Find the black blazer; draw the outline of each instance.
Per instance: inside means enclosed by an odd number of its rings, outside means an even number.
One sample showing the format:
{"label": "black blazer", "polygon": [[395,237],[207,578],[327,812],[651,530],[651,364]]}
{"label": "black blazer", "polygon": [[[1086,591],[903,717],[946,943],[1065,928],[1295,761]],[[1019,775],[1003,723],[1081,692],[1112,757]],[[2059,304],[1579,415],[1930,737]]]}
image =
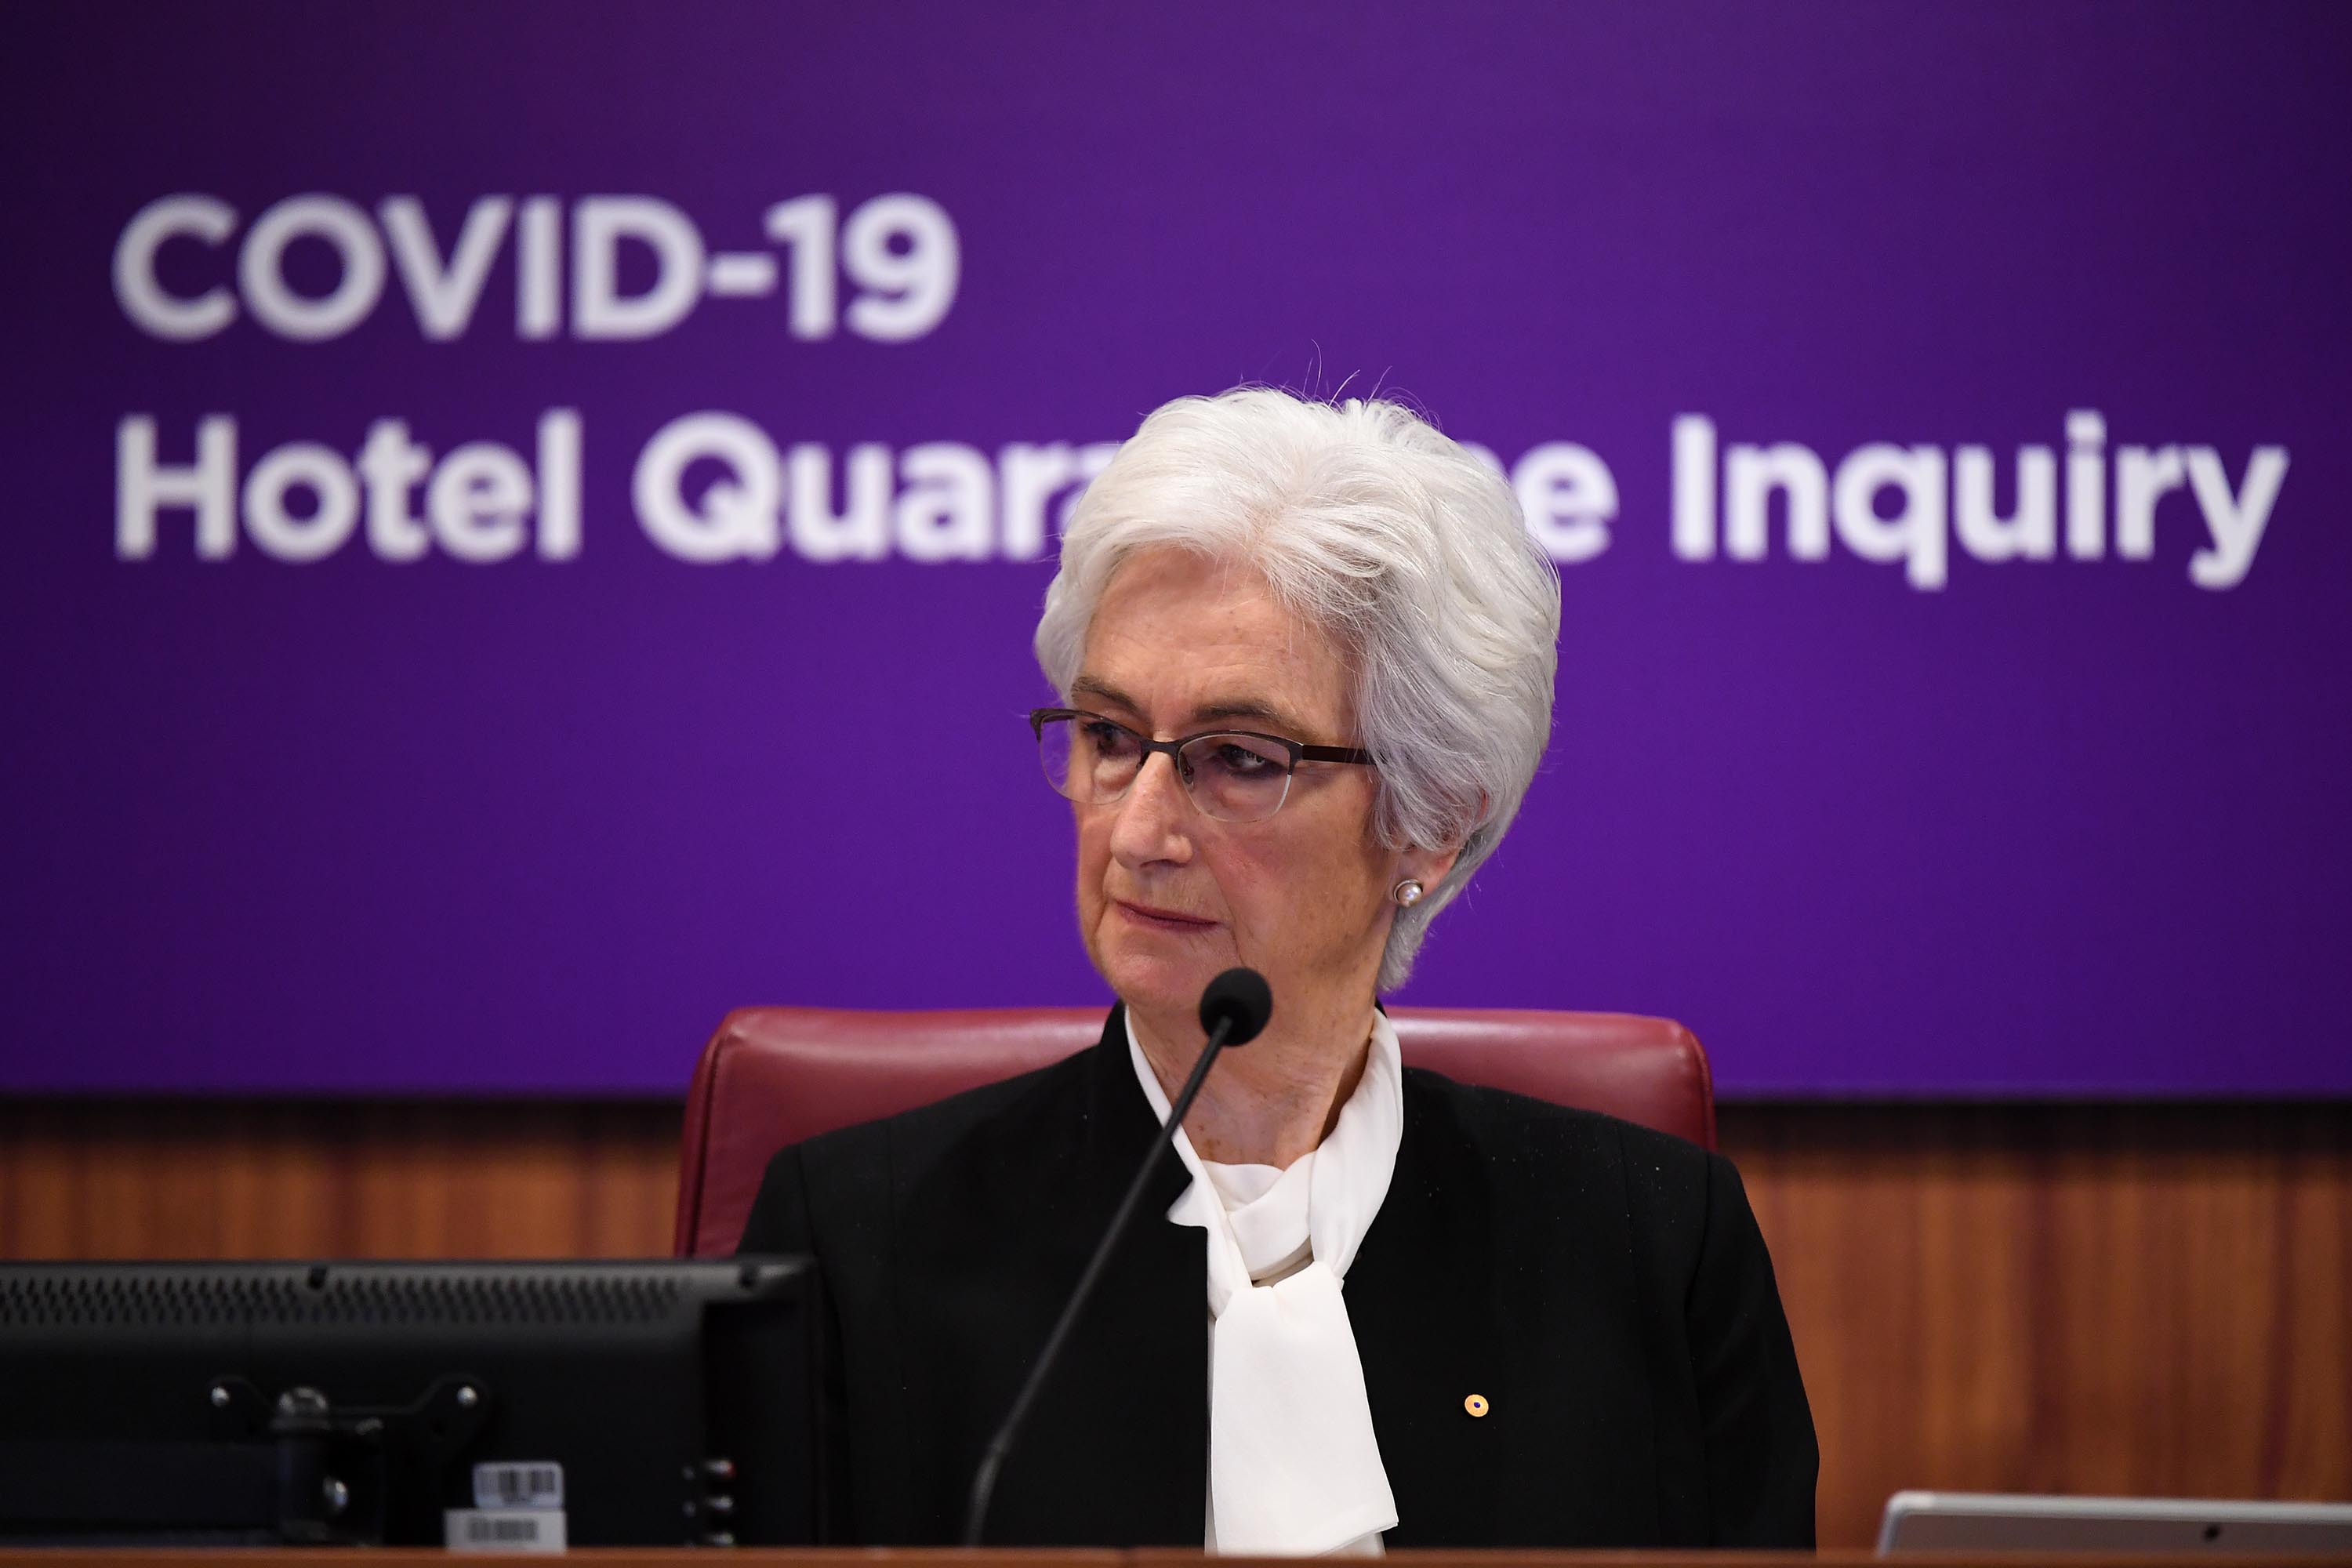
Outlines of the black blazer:
{"label": "black blazer", "polygon": [[[1818,1458],[1811,1420],[1766,1248],[1732,1163],[1681,1140],[1614,1119],[1406,1070],[1402,1141],[1391,1188],[1344,1283],[1380,1448],[1401,1515],[1389,1546],[1812,1547]],[[1098,1047],[1040,1071],[786,1149],[772,1160],[740,1245],[745,1252],[814,1254],[828,1295],[831,1539],[872,1545],[954,1542],[973,1470],[1157,1130],[1114,1009]],[[1205,1235],[1164,1218],[1188,1178],[1173,1150],[1034,1409],[997,1484],[986,1533],[991,1543],[1200,1546],[1209,1459]],[[1482,1418],[1465,1409],[1474,1393],[1491,1405]]]}

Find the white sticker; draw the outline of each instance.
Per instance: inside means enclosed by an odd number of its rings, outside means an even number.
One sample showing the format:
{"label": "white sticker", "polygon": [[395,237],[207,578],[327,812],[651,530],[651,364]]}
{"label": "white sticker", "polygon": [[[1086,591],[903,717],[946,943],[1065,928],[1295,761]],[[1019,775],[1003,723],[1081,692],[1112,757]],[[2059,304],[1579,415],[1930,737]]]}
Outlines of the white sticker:
{"label": "white sticker", "polygon": [[481,1509],[562,1509],[564,1504],[562,1467],[552,1461],[478,1463],[472,1468],[475,1505]]}
{"label": "white sticker", "polygon": [[445,1545],[452,1552],[563,1552],[566,1547],[566,1515],[562,1510],[445,1510]]}

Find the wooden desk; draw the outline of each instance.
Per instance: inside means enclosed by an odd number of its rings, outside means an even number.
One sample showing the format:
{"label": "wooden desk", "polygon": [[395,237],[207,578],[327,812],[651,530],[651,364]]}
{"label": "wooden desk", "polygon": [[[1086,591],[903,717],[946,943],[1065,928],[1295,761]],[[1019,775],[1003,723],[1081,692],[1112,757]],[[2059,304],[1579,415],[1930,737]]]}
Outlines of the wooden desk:
{"label": "wooden desk", "polygon": [[[587,1549],[562,1555],[583,1559],[589,1568],[703,1568],[727,1563],[740,1568],[1198,1568],[1204,1563],[1276,1563],[1294,1568],[1300,1559],[1207,1559],[1202,1553],[1163,1550],[1103,1551],[782,1549]],[[452,1553],[408,1549],[338,1550],[235,1548],[173,1550],[75,1549],[0,1550],[0,1568],[448,1568],[449,1560],[507,1562],[525,1568],[550,1554]],[[1685,1552],[1604,1552],[1401,1551],[1387,1557],[1402,1568],[1790,1568],[1791,1563],[1852,1568],[1882,1562],[1868,1552],[1840,1551],[1818,1554]],[[1909,1568],[2144,1568],[2170,1562],[2216,1568],[2352,1568],[2352,1556],[2184,1554],[2177,1559],[2067,1553],[1921,1553],[1898,1559]]]}

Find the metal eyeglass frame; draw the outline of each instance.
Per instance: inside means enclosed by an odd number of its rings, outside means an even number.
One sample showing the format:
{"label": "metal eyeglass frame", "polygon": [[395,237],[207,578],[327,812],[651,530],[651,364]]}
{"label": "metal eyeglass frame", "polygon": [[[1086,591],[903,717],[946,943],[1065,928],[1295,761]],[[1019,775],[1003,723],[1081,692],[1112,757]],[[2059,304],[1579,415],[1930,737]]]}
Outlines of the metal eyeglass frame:
{"label": "metal eyeglass frame", "polygon": [[[1377,766],[1377,759],[1370,752],[1357,748],[1307,744],[1286,737],[1248,731],[1222,729],[1200,731],[1166,741],[1156,740],[1103,715],[1087,710],[1058,707],[1033,709],[1027,716],[1034,737],[1042,748],[1045,723],[1060,721],[1086,721],[1107,724],[1134,737],[1141,748],[1134,776],[1138,780],[1152,753],[1167,754],[1189,801],[1213,820],[1267,821],[1286,803],[1288,785],[1301,762],[1309,761]],[[1195,742],[1222,736],[1257,741],[1283,748],[1290,756],[1282,799],[1264,817],[1243,819],[1218,818],[1199,804],[1181,752]],[[1132,778],[1127,787],[1115,795],[1081,804],[1108,804],[1122,797],[1135,784]]]}

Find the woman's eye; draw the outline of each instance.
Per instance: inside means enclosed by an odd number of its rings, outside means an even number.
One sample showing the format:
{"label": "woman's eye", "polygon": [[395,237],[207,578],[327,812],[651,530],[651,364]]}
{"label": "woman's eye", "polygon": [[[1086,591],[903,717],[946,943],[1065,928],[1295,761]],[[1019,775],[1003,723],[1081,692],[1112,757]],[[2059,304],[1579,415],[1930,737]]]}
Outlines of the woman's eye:
{"label": "woman's eye", "polygon": [[1098,755],[1116,756],[1126,754],[1133,750],[1134,737],[1120,726],[1104,721],[1097,721],[1082,726],[1082,734],[1087,745]]}
{"label": "woman's eye", "polygon": [[1228,742],[1219,746],[1213,755],[1215,764],[1233,776],[1244,778],[1259,775],[1280,765],[1273,760],[1241,744]]}

